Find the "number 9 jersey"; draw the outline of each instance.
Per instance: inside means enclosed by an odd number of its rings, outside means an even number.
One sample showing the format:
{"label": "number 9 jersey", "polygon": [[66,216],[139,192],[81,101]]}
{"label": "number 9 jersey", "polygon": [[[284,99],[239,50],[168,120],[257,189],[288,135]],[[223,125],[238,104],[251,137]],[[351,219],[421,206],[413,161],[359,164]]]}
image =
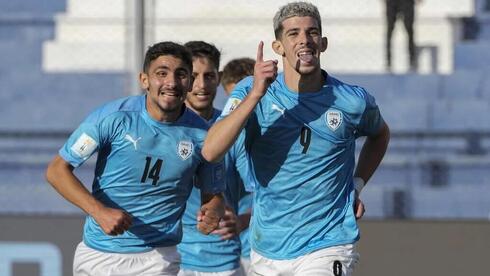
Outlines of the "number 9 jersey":
{"label": "number 9 jersey", "polygon": [[[354,193],[352,178],[355,161],[355,141],[358,137],[376,134],[384,123],[373,97],[360,87],[346,84],[328,75],[323,70],[324,84],[319,91],[303,92],[299,93],[289,89],[284,80],[284,74],[279,74],[255,108],[245,126],[245,144],[256,185],[254,189],[253,214],[250,237],[252,249],[263,256],[275,260],[292,259],[326,247],[354,243],[360,236],[353,211]],[[234,110],[247,95],[253,85],[253,77],[248,77],[237,84],[228,101],[220,118],[221,119]]]}
{"label": "number 9 jersey", "polygon": [[223,163],[212,164],[205,161],[201,154],[201,150],[208,128],[207,123],[190,109],[184,108],[183,114],[173,123],[155,121],[148,113],[145,106],[146,97],[142,95],[120,99],[104,105],[92,113],[88,117],[72,134],[59,153],[62,158],[73,166],[78,167],[92,155],[98,151],[94,180],[92,186],[92,195],[106,206],[124,210],[132,216],[133,225],[121,235],[115,236],[106,235],[93,218],[88,215],[85,222],[83,240],[88,247],[105,252],[128,253],[149,251],[155,247],[173,246],[179,243],[182,237],[181,219],[185,209],[185,205],[192,188],[194,176],[198,177],[201,191],[214,194],[224,191]]}

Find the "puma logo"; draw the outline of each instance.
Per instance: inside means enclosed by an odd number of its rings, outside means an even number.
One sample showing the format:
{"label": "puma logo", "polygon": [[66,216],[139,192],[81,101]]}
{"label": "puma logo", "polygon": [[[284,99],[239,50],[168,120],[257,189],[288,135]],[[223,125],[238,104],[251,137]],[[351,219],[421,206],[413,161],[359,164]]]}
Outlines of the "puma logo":
{"label": "puma logo", "polygon": [[285,109],[280,108],[280,107],[275,104],[272,104],[271,109],[277,111],[281,113],[284,118],[285,113]]}
{"label": "puma logo", "polygon": [[134,147],[135,150],[137,150],[137,142],[141,139],[143,138],[141,137],[137,137],[139,138],[135,139],[131,136],[128,134],[126,134],[125,137],[125,139],[132,143]]}

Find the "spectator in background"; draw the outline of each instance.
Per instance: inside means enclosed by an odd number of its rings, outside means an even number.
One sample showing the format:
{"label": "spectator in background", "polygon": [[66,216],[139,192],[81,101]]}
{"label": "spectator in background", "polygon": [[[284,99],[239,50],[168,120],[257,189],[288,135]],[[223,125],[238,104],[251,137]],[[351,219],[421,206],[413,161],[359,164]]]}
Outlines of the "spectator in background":
{"label": "spectator in background", "polygon": [[402,17],[407,36],[410,71],[416,72],[418,64],[416,47],[414,39],[414,30],[415,8],[415,2],[421,2],[421,0],[386,0],[386,22],[387,26],[386,33],[386,64],[388,72],[392,70],[392,36],[396,21],[400,17]]}
{"label": "spectator in background", "polygon": [[[224,66],[221,76],[221,83],[224,88],[225,93],[229,95],[239,81],[248,76],[252,76],[254,68],[255,62],[252,58],[238,58],[230,61]],[[249,272],[250,264],[250,243],[249,238],[250,228],[246,228],[240,233],[241,249],[241,262],[245,271]],[[253,198],[251,193],[250,193],[245,190],[243,185],[240,185],[241,189],[238,215],[246,214],[244,215],[251,214]]]}
{"label": "spectator in background", "polygon": [[[244,190],[241,179],[248,179],[248,165],[243,146],[232,147],[226,156],[225,161],[225,180],[226,184],[225,197],[225,213],[217,230],[206,236],[196,230],[196,213],[199,208],[200,190],[196,188],[193,189],[187,203],[187,207],[183,219],[183,227],[184,233],[182,242],[177,246],[182,258],[181,269],[178,276],[201,276],[205,275],[236,276],[244,276],[245,272],[240,265],[240,243],[239,234],[248,227],[250,219],[250,213],[237,215],[238,205],[241,191]],[[219,116],[221,111],[213,108],[213,103],[219,83],[219,74],[220,52],[214,45],[201,41],[190,41],[184,45],[192,52],[193,60],[193,72],[194,82],[192,90],[187,95],[186,104],[211,125]]]}
{"label": "spectator in background", "polygon": [[[259,42],[253,77],[247,77],[236,85],[219,119],[209,130],[202,152],[207,161],[216,162],[221,160],[239,137],[245,135],[245,148],[249,157],[255,183],[251,232],[251,275],[332,276],[350,276],[358,259],[355,245],[359,237],[359,230],[356,220],[364,215],[364,205],[360,199],[361,190],[379,165],[387,148],[389,137],[389,130],[381,115],[373,97],[361,87],[344,83],[322,70],[319,56],[327,49],[328,41],[322,34],[321,17],[317,8],[309,2],[293,2],[280,7],[273,20],[275,39],[272,43],[273,51],[282,58],[284,72],[278,75],[277,60],[263,60],[263,42]],[[355,141],[362,136],[367,136],[356,164],[355,159]]]}
{"label": "spectator in background", "polygon": [[[66,199],[87,213],[82,241],[76,248],[72,274],[78,276],[141,275],[178,275],[180,258],[176,248],[182,237],[182,225],[181,220],[196,174],[203,195],[200,203],[198,229],[207,234],[217,228],[220,219],[224,214],[223,201],[224,181],[222,164],[211,164],[202,159],[201,150],[208,126],[193,112],[185,107],[186,93],[192,89],[192,56],[184,46],[170,42],[161,42],[150,47],[146,53],[140,80],[141,86],[148,92],[144,95],[123,98],[104,105],[89,115],[73,133],[48,167],[46,174],[47,180]],[[80,166],[97,151],[98,153],[91,194],[74,174],[73,169]]]}
{"label": "spectator in background", "polygon": [[254,59],[248,58],[238,58],[230,61],[225,65],[221,74],[221,83],[223,87],[226,94],[229,95],[237,83],[245,77],[253,75],[253,71],[255,63]]}

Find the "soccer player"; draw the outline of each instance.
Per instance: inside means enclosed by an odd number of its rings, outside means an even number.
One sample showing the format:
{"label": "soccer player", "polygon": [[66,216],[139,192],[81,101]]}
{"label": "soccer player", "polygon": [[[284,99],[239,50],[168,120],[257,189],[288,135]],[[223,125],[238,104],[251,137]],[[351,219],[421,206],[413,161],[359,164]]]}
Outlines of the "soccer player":
{"label": "soccer player", "polygon": [[[273,19],[276,40],[272,44],[273,51],[282,57],[283,73],[277,75],[277,60],[263,60],[263,42],[259,43],[253,77],[247,78],[237,84],[228,101],[220,118],[209,130],[203,149],[203,156],[210,161],[219,161],[241,133],[245,133],[247,149],[256,179],[250,237],[252,250],[251,255],[252,275],[327,275],[332,276],[351,275],[358,258],[354,245],[359,238],[359,231],[356,220],[362,217],[365,208],[359,197],[362,188],[372,175],[384,156],[389,140],[389,130],[381,115],[373,97],[363,88],[341,82],[320,68],[320,54],[327,49],[327,38],[322,36],[321,18],[317,8],[312,4],[304,2],[293,2],[281,7]],[[367,136],[355,169],[355,139],[361,136]]]}
{"label": "soccer player", "polygon": [[[244,78],[253,75],[255,61],[250,58],[239,58],[229,61],[224,67],[221,76],[221,83],[224,88],[225,93],[229,96],[236,84]],[[245,228],[240,234],[241,248],[241,264],[245,271],[248,272],[250,268],[250,255],[249,228]],[[242,185],[240,196],[238,215],[246,215],[251,214],[252,204],[252,194],[246,191]]]}
{"label": "soccer player", "polygon": [[[250,215],[237,216],[238,205],[242,183],[241,176],[248,177],[248,161],[244,155],[244,147],[233,147],[225,157],[225,179],[226,183],[225,198],[226,205],[225,214],[221,221],[218,229],[206,236],[196,230],[196,213],[199,207],[200,190],[196,188],[192,190],[183,219],[183,227],[184,233],[182,241],[177,247],[182,259],[180,276],[195,276],[204,275],[227,276],[238,276],[245,275],[243,269],[240,265],[240,244],[239,233],[248,226]],[[187,95],[186,105],[212,125],[222,111],[213,108],[213,103],[219,83],[219,74],[220,52],[214,45],[201,41],[190,41],[184,45],[193,53],[193,74],[194,80],[193,89]]]}
{"label": "soccer player", "polygon": [[[181,218],[184,212],[186,201],[192,191],[194,174],[198,181],[202,195],[202,204],[200,208],[198,227],[204,234],[215,230],[224,212],[223,202],[224,180],[222,163],[214,165],[205,161],[200,152],[208,126],[200,117],[184,106],[186,95],[192,86],[192,56],[184,46],[171,42],[161,42],[150,47],[146,53],[143,71],[139,76],[142,87],[147,91],[145,95],[123,98],[104,105],[89,115],[73,133],[49,166],[46,173],[47,180],[64,197],[87,213],[82,241],[75,251],[73,275],[178,275],[180,258],[176,248],[182,237]],[[97,151],[98,153],[94,180],[91,194],[73,173],[73,169],[81,164]]]}

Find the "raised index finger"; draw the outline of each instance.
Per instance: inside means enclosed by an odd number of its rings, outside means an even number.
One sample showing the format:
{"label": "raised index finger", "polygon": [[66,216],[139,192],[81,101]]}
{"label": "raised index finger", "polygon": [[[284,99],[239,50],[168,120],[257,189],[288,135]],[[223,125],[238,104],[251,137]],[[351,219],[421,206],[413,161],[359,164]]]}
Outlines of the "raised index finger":
{"label": "raised index finger", "polygon": [[260,41],[258,46],[257,53],[256,61],[258,62],[262,62],[263,60],[263,45],[264,45],[263,41]]}

